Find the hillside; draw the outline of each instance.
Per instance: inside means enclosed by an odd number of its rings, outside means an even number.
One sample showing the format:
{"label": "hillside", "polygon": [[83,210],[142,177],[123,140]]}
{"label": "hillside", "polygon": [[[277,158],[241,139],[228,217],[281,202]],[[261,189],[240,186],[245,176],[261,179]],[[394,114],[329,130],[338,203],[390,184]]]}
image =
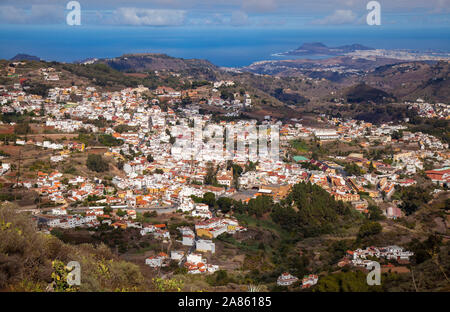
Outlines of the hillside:
{"label": "hillside", "polygon": [[[445,62],[408,62],[382,58],[370,59],[341,56],[318,60],[301,59],[295,60],[265,61],[255,63],[238,71],[226,71],[204,60],[174,58],[163,54],[126,54],[117,58],[97,60],[92,64],[76,64],[38,61],[30,61],[16,69],[17,77],[1,78],[0,84],[10,85],[25,78],[25,85],[30,86],[29,92],[42,95],[49,87],[90,86],[94,85],[106,90],[115,90],[142,85],[152,90],[160,86],[168,86],[178,90],[186,90],[200,81],[209,81],[232,80],[236,82],[235,87],[228,87],[218,91],[235,94],[245,90],[251,95],[253,108],[245,110],[244,115],[253,118],[262,119],[268,115],[282,119],[299,118],[306,113],[328,111],[342,101],[356,105],[350,109],[339,107],[335,111],[340,114],[365,119],[368,112],[366,108],[357,108],[362,104],[369,102],[381,104],[385,103],[411,101],[421,98],[431,102],[446,102],[450,96],[449,75],[449,64]],[[45,81],[39,69],[53,67],[60,77],[58,81]],[[377,116],[384,116],[380,120],[405,117],[404,113],[391,115],[382,107],[377,107]],[[1,61],[2,69],[6,68],[8,61]],[[219,115],[225,112],[215,109]]]}
{"label": "hillside", "polygon": [[67,283],[57,280],[54,276],[58,275],[62,276],[66,275],[63,268],[69,261],[78,261],[83,269],[81,285],[78,290],[85,291],[128,291],[151,290],[151,283],[145,280],[137,265],[119,259],[103,244],[95,246],[89,244],[71,245],[62,242],[54,236],[37,232],[35,227],[30,217],[24,214],[19,214],[15,211],[16,207],[3,202],[0,206],[0,232],[2,238],[0,242],[0,291],[76,291],[77,287],[68,287]]}
{"label": "hillside", "polygon": [[320,79],[323,78],[335,82],[340,82],[349,77],[352,79],[381,66],[387,66],[400,63],[400,61],[392,59],[386,58],[367,59],[363,58],[356,58],[345,56],[337,56],[324,59],[304,59],[282,60],[272,60],[256,62],[248,66],[243,68],[243,70],[258,74],[269,75],[274,75],[282,77],[307,77]]}
{"label": "hillside", "polygon": [[344,91],[344,95],[348,103],[355,103],[368,102],[381,103],[390,101],[394,100],[393,96],[382,90],[369,86],[364,83],[360,83],[349,88]]}
{"label": "hillside", "polygon": [[425,62],[410,62],[389,66],[382,66],[367,75],[366,82],[371,85],[376,86],[387,92],[393,93],[398,98],[404,100],[415,100],[420,97],[428,101],[443,102],[447,102],[450,96],[450,63],[442,61],[437,63]]}
{"label": "hillside", "polygon": [[[309,60],[305,59],[295,60],[265,61],[255,63],[243,69],[256,74],[263,75],[254,80],[253,84],[273,95],[289,107],[294,103],[297,107],[298,113],[307,112],[319,113],[327,112],[336,116],[346,116],[373,122],[394,121],[408,117],[405,105],[385,105],[393,102],[402,103],[406,101],[414,101],[420,98],[432,103],[447,103],[450,96],[449,72],[449,62],[436,62],[418,61],[410,62],[394,60],[383,58],[372,59],[341,57],[335,57],[321,60]],[[290,97],[280,97],[275,94],[273,85],[283,85],[283,89],[290,89],[306,100],[295,103],[289,101]],[[268,76],[278,78],[271,81]],[[379,104],[374,106],[367,103],[374,103]]]}
{"label": "hillside", "polygon": [[102,59],[97,61],[97,63],[104,63],[116,70],[123,72],[141,72],[164,71],[182,72],[194,77],[200,77],[206,79],[215,79],[218,67],[209,62],[210,61],[195,59],[185,59],[172,57],[164,54],[147,53],[149,54],[126,54],[120,57],[109,59]]}
{"label": "hillside", "polygon": [[[46,89],[53,87],[69,87],[73,85],[80,87],[95,86],[103,88],[106,90],[119,90],[129,87],[136,87],[139,85],[143,85],[149,88],[153,89],[160,85],[166,85],[174,88],[179,87],[184,85],[184,80],[178,77],[173,76],[168,73],[157,75],[150,73],[137,76],[133,76],[123,72],[118,71],[105,64],[100,63],[94,64],[78,64],[38,61],[29,61],[25,64],[16,68],[17,77],[6,78],[0,77],[0,84],[11,85],[19,82],[21,78],[23,83],[32,88],[31,91],[36,88],[46,93]],[[53,68],[59,79],[57,80],[45,80],[40,70],[48,68]],[[9,62],[0,60],[0,74]],[[36,94],[42,95],[40,91]]]}

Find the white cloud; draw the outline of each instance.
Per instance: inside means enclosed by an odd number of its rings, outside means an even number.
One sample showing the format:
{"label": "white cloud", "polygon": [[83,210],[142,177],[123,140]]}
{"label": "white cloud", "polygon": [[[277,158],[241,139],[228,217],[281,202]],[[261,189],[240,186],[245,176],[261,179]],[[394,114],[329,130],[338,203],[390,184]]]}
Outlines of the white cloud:
{"label": "white cloud", "polygon": [[352,11],[350,10],[336,10],[334,13],[322,19],[319,19],[312,22],[313,24],[324,25],[334,25],[353,24],[357,23],[359,20],[358,16]]}
{"label": "white cloud", "polygon": [[175,26],[184,24],[185,20],[185,16],[186,12],[183,10],[150,9],[131,8],[122,7],[114,11],[112,17],[109,22],[113,24],[129,25],[140,26]]}
{"label": "white cloud", "polygon": [[0,23],[21,24],[44,24],[61,23],[65,22],[65,8],[61,6],[55,5],[32,5],[30,9],[26,9],[8,5],[9,6],[0,6]]}
{"label": "white cloud", "polygon": [[25,11],[22,9],[16,8],[12,6],[1,6],[0,9],[0,19],[2,22],[9,23],[25,23],[25,16],[26,18]]}
{"label": "white cloud", "polygon": [[200,17],[198,18],[194,17],[189,19],[188,24],[193,25],[225,25],[229,24],[229,17],[228,19],[225,15],[218,13],[216,13],[212,15],[208,15],[207,17]]}
{"label": "white cloud", "polygon": [[234,11],[231,16],[230,23],[231,25],[236,26],[241,26],[246,25],[249,23],[248,16],[245,12],[239,11]]}
{"label": "white cloud", "polygon": [[259,13],[272,12],[276,10],[277,6],[275,0],[243,0],[242,7],[243,10],[247,12],[255,12]]}
{"label": "white cloud", "polygon": [[[81,3],[82,17],[82,25],[91,25],[107,23],[111,25],[184,25],[189,24],[230,25],[230,15],[234,14],[233,23],[238,24],[248,23],[255,25],[261,23],[270,24],[285,21],[287,25],[302,25],[315,18],[325,17],[314,21],[314,24],[359,24],[362,14],[367,15],[366,5],[369,0],[316,0],[312,1],[300,0],[91,0],[77,0]],[[0,0],[0,24],[64,24],[67,12],[65,6],[69,0]],[[389,15],[400,14],[395,17],[399,24],[403,22],[402,17],[408,14],[413,14],[429,16],[431,20],[436,20],[448,27],[448,19],[438,15],[450,12],[449,0],[407,0],[385,1],[378,0],[382,6],[382,13],[387,19]],[[214,13],[221,14],[224,18],[214,18]],[[332,15],[326,16],[338,8]],[[260,22],[264,17],[267,22]],[[246,17],[243,13],[250,15]]]}
{"label": "white cloud", "polygon": [[450,12],[450,5],[449,0],[436,0],[436,4],[431,8],[430,13],[446,13]]}

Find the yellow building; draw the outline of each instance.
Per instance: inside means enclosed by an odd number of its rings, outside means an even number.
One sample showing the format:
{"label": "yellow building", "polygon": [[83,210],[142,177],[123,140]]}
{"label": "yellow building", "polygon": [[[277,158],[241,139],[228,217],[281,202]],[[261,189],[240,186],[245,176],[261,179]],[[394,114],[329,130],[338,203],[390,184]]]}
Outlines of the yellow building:
{"label": "yellow building", "polygon": [[200,237],[205,237],[211,239],[213,238],[213,234],[208,230],[210,229],[206,229],[200,228],[201,229],[197,229],[197,235]]}

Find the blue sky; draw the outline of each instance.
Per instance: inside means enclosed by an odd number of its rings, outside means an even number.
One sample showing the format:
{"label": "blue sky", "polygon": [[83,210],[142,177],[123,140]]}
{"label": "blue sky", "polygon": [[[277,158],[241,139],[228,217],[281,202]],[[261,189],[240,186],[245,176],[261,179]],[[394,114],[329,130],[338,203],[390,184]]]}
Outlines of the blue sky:
{"label": "blue sky", "polygon": [[[255,27],[285,28],[300,27],[339,27],[343,26],[366,27],[365,18],[368,12],[366,6],[369,0],[316,0],[312,1],[296,0],[148,0],[144,1],[134,0],[104,0],[92,1],[80,0],[82,15],[82,24],[91,26],[98,25],[113,27],[118,26],[132,26],[187,27],[191,26],[206,27],[228,27],[232,28]],[[381,1],[382,24],[400,28],[417,27],[425,27],[448,28],[450,24],[450,0],[395,0]],[[7,25],[64,25],[68,0],[0,0],[0,24]]]}
{"label": "blue sky", "polygon": [[178,57],[207,59],[220,66],[244,66],[256,61],[277,58],[274,54],[294,49],[306,42],[322,42],[330,46],[358,43],[375,48],[450,51],[450,0],[379,0],[381,7],[381,26],[369,26],[366,22],[368,0],[145,0],[79,0],[81,8],[81,26],[68,26],[66,22],[68,0],[0,0],[0,58],[8,59],[19,53],[35,55],[43,59],[68,62],[93,57],[101,58],[118,56],[127,53],[142,53],[147,52],[164,53]]}

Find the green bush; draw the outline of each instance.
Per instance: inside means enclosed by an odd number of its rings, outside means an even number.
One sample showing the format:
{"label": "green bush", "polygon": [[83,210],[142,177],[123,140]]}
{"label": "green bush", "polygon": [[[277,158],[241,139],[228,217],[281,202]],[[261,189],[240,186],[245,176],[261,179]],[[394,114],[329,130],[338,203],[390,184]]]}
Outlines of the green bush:
{"label": "green bush", "polygon": [[101,155],[93,154],[89,154],[87,160],[86,165],[90,171],[103,172],[108,170],[109,168],[109,166],[107,162],[103,159]]}
{"label": "green bush", "polygon": [[362,238],[374,235],[381,233],[382,229],[382,225],[377,222],[373,221],[369,221],[361,225],[361,226],[358,233],[358,237],[361,238]]}

